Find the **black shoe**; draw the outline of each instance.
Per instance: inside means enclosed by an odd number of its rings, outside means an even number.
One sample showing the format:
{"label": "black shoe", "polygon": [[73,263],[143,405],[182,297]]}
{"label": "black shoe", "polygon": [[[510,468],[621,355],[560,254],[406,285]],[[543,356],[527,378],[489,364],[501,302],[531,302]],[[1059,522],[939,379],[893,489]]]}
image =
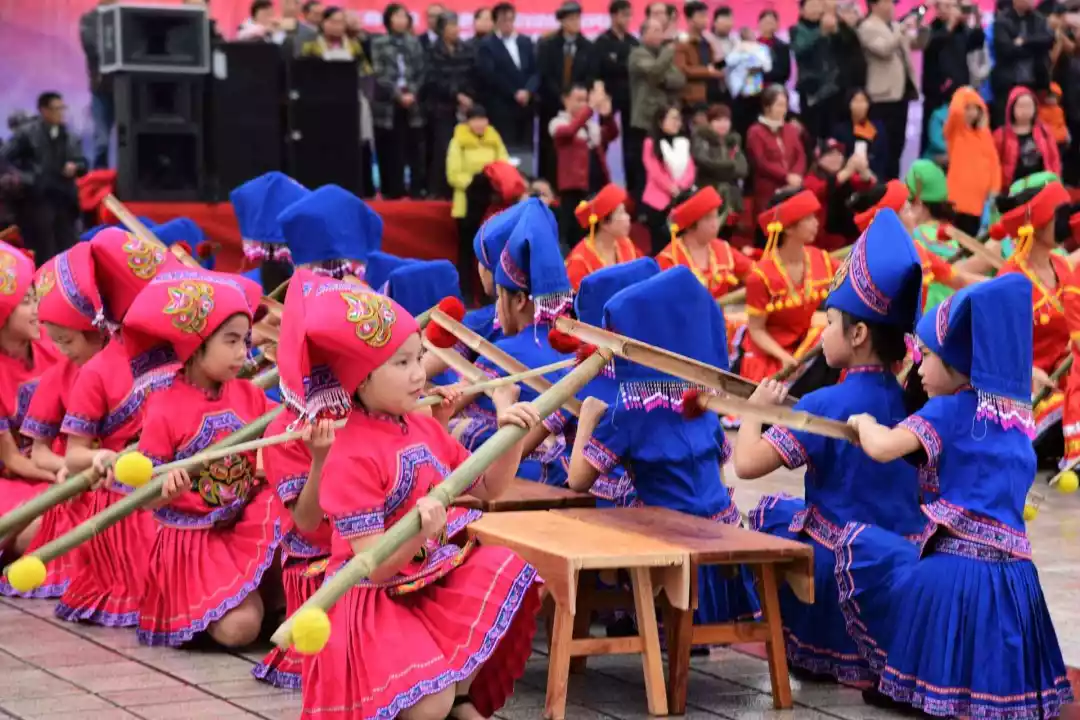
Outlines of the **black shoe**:
{"label": "black shoe", "polygon": [[608,638],[634,637],[639,635],[639,631],[636,625],[635,619],[630,615],[624,615],[614,619],[606,625],[606,633]]}
{"label": "black shoe", "polygon": [[829,684],[837,684],[836,677],[826,673],[818,673],[802,668],[789,665],[789,672],[790,676],[802,682],[809,682]]}

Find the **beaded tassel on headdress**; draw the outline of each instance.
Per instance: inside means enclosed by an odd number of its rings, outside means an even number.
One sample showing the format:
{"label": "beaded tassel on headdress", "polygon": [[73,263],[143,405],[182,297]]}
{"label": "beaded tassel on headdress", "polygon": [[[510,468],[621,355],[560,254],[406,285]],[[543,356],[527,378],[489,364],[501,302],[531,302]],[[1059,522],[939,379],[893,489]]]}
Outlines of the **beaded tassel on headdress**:
{"label": "beaded tassel on headdress", "polygon": [[1019,429],[1030,438],[1034,439],[1036,430],[1031,404],[977,390],[978,404],[975,419],[993,422],[1005,429]]}
{"label": "beaded tassel on headdress", "polygon": [[[591,213],[588,217],[589,233],[589,240],[594,241],[595,237],[596,227],[599,221],[599,219],[596,213]],[[578,204],[578,211],[583,210],[589,207],[589,202],[584,200]]]}

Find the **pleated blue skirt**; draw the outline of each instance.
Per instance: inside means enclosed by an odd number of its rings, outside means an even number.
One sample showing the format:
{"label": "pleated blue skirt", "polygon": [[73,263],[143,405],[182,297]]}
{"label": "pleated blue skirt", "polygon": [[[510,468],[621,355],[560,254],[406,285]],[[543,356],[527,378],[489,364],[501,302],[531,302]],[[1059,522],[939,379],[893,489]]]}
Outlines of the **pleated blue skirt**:
{"label": "pleated blue skirt", "polygon": [[846,527],[837,551],[836,578],[842,608],[853,636],[880,676],[879,689],[888,696],[934,716],[962,716],[983,720],[1032,720],[1059,717],[1062,705],[1073,700],[1066,669],[1034,564],[991,547],[949,536],[939,530],[920,559],[919,549],[904,538],[872,526],[851,523]]}
{"label": "pleated blue skirt", "polygon": [[786,583],[779,588],[779,597],[787,656],[790,665],[820,675],[829,675],[840,681],[852,683],[869,683],[874,677],[865,658],[847,630],[845,619],[837,602],[838,594],[835,576],[836,558],[833,550],[817,538],[828,536],[829,531],[811,532],[807,527],[794,532],[791,528],[797,514],[807,510],[803,499],[782,495],[765,496],[750,516],[751,528],[757,531],[811,545],[814,550],[814,603],[809,605],[798,600]]}

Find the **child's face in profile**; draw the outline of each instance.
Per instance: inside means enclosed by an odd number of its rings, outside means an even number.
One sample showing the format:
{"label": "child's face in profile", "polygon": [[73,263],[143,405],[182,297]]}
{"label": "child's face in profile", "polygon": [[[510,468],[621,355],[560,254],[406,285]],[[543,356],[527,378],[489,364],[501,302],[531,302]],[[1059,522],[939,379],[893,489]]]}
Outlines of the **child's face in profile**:
{"label": "child's face in profile", "polygon": [[925,391],[929,397],[934,397],[951,395],[966,382],[966,378],[950,368],[937,356],[920,343],[920,349],[922,358],[919,369],[919,375]]}
{"label": "child's face in profile", "polygon": [[236,378],[246,362],[248,346],[247,340],[251,326],[248,316],[238,314],[230,318],[215,331],[196,355],[194,361],[201,372],[210,380],[221,383]]}
{"label": "child's face in profile", "polygon": [[973,127],[979,124],[982,118],[982,108],[975,104],[968,104],[965,108],[965,119],[968,125]]}
{"label": "child's face in profile", "polygon": [[845,332],[842,312],[834,308],[829,308],[826,312],[827,324],[822,334],[822,348],[827,364],[832,368],[845,368],[851,365],[852,361],[854,345],[853,340],[857,335],[863,338],[867,335],[865,324],[862,324],[861,334],[858,333],[860,323],[851,328],[851,332]]}

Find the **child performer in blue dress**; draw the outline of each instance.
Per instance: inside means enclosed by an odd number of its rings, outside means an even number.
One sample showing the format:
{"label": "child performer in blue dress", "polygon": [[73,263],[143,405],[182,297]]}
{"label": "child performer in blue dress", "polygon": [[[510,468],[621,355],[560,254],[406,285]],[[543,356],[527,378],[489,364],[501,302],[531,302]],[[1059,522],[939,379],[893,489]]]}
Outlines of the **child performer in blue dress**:
{"label": "child performer in blue dress", "polygon": [[[639,282],[649,279],[660,272],[658,264],[653,258],[645,257],[599,269],[585,276],[581,281],[574,303],[575,314],[580,321],[598,327],[602,327],[604,305],[618,292]],[[588,491],[598,498],[598,507],[620,506],[624,507],[633,505],[636,499],[631,478],[624,471],[620,464],[610,471],[595,479]],[[615,367],[612,361],[579,393],[584,397],[594,397],[609,406],[616,402],[619,386],[615,374]],[[554,342],[559,334],[555,330],[551,336]],[[558,349],[569,351],[573,346]]]}
{"label": "child performer in blue dress", "polygon": [[[744,417],[735,446],[735,471],[741,479],[757,479],[783,466],[793,470],[805,466],[804,501],[784,495],[764,497],[750,516],[753,529],[812,544],[815,551],[815,602],[811,606],[798,601],[789,587],[783,587],[780,597],[788,659],[793,669],[810,679],[868,683],[873,675],[849,634],[837,603],[833,574],[837,539],[848,520],[872,520],[902,535],[917,535],[927,524],[919,511],[919,482],[913,468],[900,461],[880,466],[852,443],[776,426],[762,434],[761,421]],[[824,357],[831,368],[844,368],[840,383],[804,395],[795,408],[826,417],[845,419],[854,413],[868,413],[891,424],[906,416],[903,391],[892,372],[906,354],[905,332],[912,329],[920,309],[921,265],[917,251],[895,212],[884,208],[854,246],[848,263],[841,267],[826,303],[828,323],[823,336]],[[779,381],[765,380],[750,400],[767,403],[780,402],[787,393]]]}
{"label": "child performer in blue dress", "polygon": [[[558,241],[558,232],[554,214],[538,200],[529,200],[526,205],[495,269],[498,320],[505,336],[494,345],[528,367],[535,368],[565,360],[568,356],[555,350],[548,340],[550,325],[555,318],[568,312],[572,305],[572,296]],[[570,417],[564,409],[543,420],[543,427],[534,430],[539,436],[545,429],[549,434],[521,463],[519,477],[561,487],[566,481],[565,456],[568,450],[563,430]],[[482,394],[461,408],[470,421],[456,423],[454,433],[467,448],[476,449],[497,430],[495,409],[490,398]],[[479,358],[475,364],[493,379],[506,374],[485,358]],[[521,391],[523,401],[531,401],[537,393],[525,385]],[[555,383],[567,371],[558,371],[545,377]],[[532,446],[533,437],[526,441],[526,447]]]}
{"label": "child performer in blue dress", "polygon": [[484,296],[492,299],[492,303],[467,312],[463,324],[492,342],[501,339],[502,335],[496,312],[494,272],[504,247],[523,212],[531,205],[542,201],[532,198],[518,203],[487,219],[481,226],[473,240],[473,247]]}
{"label": "child performer in blue dress", "polygon": [[[385,294],[403,307],[415,317],[440,303],[444,298],[451,297],[461,301],[461,295],[458,271],[454,264],[446,260],[421,261],[417,260],[401,267],[391,272],[387,281]],[[451,385],[459,380],[457,373],[445,369],[432,353],[424,357],[425,368],[429,376],[429,382],[438,386]]]}
{"label": "child performer in blue dress", "polygon": [[[1022,275],[1010,274],[963,289],[928,313],[918,324],[917,335],[923,349],[919,374],[930,399],[923,408],[891,429],[866,414],[850,418],[866,453],[880,462],[917,457],[926,484],[937,490],[921,507],[931,524],[918,546],[879,526],[849,522],[839,542],[836,575],[842,605],[854,637],[880,676],[878,690],[890,699],[932,715],[1021,720],[1058,717],[1073,695],[1026,535],[1022,508],[1036,472],[1031,401],[1033,315],[1031,282]],[[871,483],[877,493],[887,492],[887,479],[878,472]]]}
{"label": "child performer in blue dress", "polygon": [[307,268],[318,274],[340,279],[349,276],[364,280],[368,255],[381,247],[384,227],[382,218],[360,198],[336,185],[327,185],[300,197],[282,211],[277,218],[294,266]]}
{"label": "child performer in blue dress", "polygon": [[[730,525],[738,525],[742,518],[722,480],[722,468],[731,452],[718,416],[710,412],[690,420],[682,416],[684,396],[690,384],[646,367],[615,358],[615,378],[619,385],[617,398],[609,405],[594,396],[584,401],[570,464],[569,486],[580,491],[588,490],[596,479],[622,464],[637,493],[636,505],[665,507]],[[715,301],[689,268],[680,266],[653,276],[617,293],[605,304],[603,325],[612,331],[726,370],[728,366],[725,320]],[[716,566],[699,570],[699,603],[695,623],[713,623],[752,618],[759,610],[748,573],[727,580]]]}
{"label": "child performer in blue dress", "polygon": [[231,191],[230,200],[238,222],[245,257],[252,265],[267,262],[277,262],[289,266],[292,262],[291,254],[277,216],[287,207],[309,194],[309,190],[288,176],[278,171],[272,171],[248,181]]}

